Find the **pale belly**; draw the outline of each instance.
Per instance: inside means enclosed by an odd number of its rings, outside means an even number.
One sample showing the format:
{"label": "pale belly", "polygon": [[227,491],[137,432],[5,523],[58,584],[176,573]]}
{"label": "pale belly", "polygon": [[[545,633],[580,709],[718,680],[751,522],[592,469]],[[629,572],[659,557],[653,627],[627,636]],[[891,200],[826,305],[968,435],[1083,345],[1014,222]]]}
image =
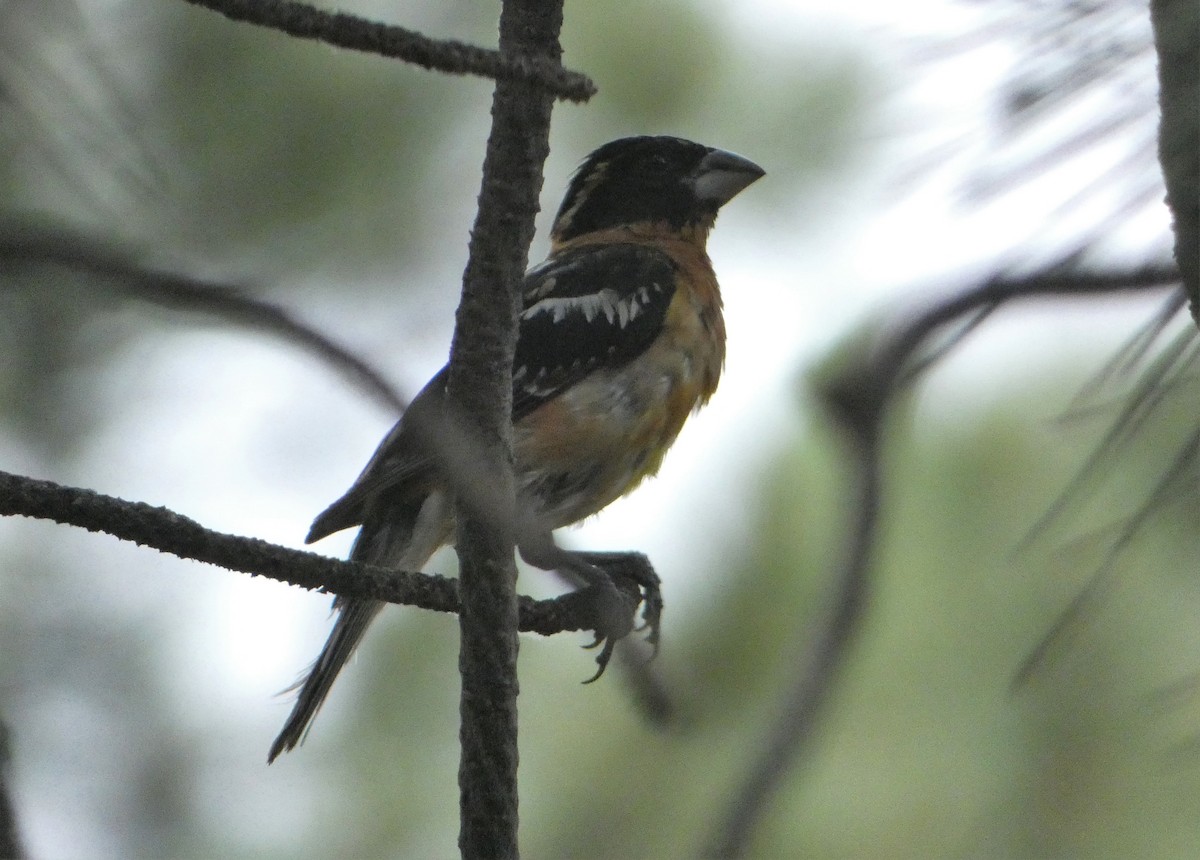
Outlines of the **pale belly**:
{"label": "pale belly", "polygon": [[692,353],[674,348],[669,340],[660,342],[624,368],[596,372],[514,426],[514,450],[517,485],[523,499],[535,509],[548,527],[557,528],[593,515],[658,471],[664,456],[690,414],[707,400],[720,367],[699,366]]}

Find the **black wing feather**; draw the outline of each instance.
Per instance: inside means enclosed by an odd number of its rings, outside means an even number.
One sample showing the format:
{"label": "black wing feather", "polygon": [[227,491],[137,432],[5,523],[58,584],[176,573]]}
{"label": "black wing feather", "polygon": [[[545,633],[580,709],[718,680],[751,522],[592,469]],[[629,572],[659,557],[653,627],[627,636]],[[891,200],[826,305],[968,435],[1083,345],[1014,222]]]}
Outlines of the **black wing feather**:
{"label": "black wing feather", "polygon": [[422,421],[422,414],[438,408],[444,400],[449,367],[443,367],[426,385],[413,400],[406,412],[383,439],[352,487],[314,520],[305,542],[310,543],[341,530],[362,524],[369,508],[385,494],[427,485],[434,462],[428,453],[417,427]]}
{"label": "black wing feather", "polygon": [[[552,258],[527,272],[523,288],[523,306],[513,372],[513,422],[519,419],[598,369],[620,367],[644,352],[661,332],[675,289],[675,266],[667,254],[641,244],[585,246]],[[305,541],[310,542],[362,522],[369,508],[384,496],[426,483],[434,463],[414,427],[421,411],[437,408],[444,398],[449,368],[442,368],[414,400],[406,414],[381,443],[355,484],[316,519]]]}
{"label": "black wing feather", "polygon": [[644,352],[661,332],[675,289],[676,268],[668,254],[642,244],[588,245],[550,259],[528,272],[523,290],[524,302],[513,370],[514,422],[600,367],[618,368]]}

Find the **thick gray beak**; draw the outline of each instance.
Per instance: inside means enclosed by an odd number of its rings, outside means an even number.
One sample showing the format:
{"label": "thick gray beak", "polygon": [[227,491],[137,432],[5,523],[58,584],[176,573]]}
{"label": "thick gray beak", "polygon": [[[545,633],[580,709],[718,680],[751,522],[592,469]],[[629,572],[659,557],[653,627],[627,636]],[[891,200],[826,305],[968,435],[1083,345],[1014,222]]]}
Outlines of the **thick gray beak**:
{"label": "thick gray beak", "polygon": [[750,160],[726,151],[713,149],[700,162],[692,176],[692,185],[697,198],[701,201],[715,203],[718,207],[725,204],[740,192],[766,173],[763,169]]}

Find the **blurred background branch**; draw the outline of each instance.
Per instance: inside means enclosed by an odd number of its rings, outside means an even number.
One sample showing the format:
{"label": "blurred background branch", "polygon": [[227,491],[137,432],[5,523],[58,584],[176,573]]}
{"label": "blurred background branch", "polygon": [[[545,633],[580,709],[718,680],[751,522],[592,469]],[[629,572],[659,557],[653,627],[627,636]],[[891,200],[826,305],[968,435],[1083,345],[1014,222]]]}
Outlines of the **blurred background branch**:
{"label": "blurred background branch", "polygon": [[11,278],[17,266],[63,268],[87,276],[92,289],[102,288],[169,309],[208,314],[225,322],[276,336],[314,354],[365,394],[399,416],[407,407],[407,401],[374,367],[315,328],[292,318],[284,309],[246,294],[239,286],[208,281],[176,272],[151,268],[131,254],[93,238],[58,228],[8,222],[0,223],[0,264]]}
{"label": "blurred background branch", "polygon": [[[1107,293],[1165,288],[1179,282],[1179,271],[1172,267],[1152,267],[1130,271],[1077,272],[1062,264],[1021,277],[995,277],[922,310],[901,312],[866,339],[870,345],[829,368],[817,386],[820,399],[841,437],[844,456],[850,460],[844,509],[850,512],[840,559],[831,578],[828,598],[811,629],[803,631],[795,648],[799,670],[781,700],[770,731],[739,789],[733,793],[703,856],[746,857],[757,828],[782,780],[798,765],[817,728],[817,718],[834,685],[870,602],[873,563],[878,553],[880,511],[886,500],[881,481],[885,468],[880,441],[897,408],[895,400],[949,355],[950,348],[935,341],[943,329],[966,317],[969,334],[981,312],[989,313],[1009,301],[1032,298],[1094,298]],[[952,338],[953,348],[961,345],[965,336],[962,331]]]}

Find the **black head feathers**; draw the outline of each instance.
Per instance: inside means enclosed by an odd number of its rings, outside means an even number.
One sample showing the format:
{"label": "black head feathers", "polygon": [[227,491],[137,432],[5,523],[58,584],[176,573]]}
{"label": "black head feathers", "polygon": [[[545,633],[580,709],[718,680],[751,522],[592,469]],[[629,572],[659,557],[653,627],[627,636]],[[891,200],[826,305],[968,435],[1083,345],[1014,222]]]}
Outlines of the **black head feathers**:
{"label": "black head feathers", "polygon": [[675,137],[642,136],[615,140],[594,151],[574,174],[553,226],[553,241],[562,242],[586,233],[626,224],[662,222],[675,229],[712,219],[720,207],[765,173],[755,163],[734,154]]}

